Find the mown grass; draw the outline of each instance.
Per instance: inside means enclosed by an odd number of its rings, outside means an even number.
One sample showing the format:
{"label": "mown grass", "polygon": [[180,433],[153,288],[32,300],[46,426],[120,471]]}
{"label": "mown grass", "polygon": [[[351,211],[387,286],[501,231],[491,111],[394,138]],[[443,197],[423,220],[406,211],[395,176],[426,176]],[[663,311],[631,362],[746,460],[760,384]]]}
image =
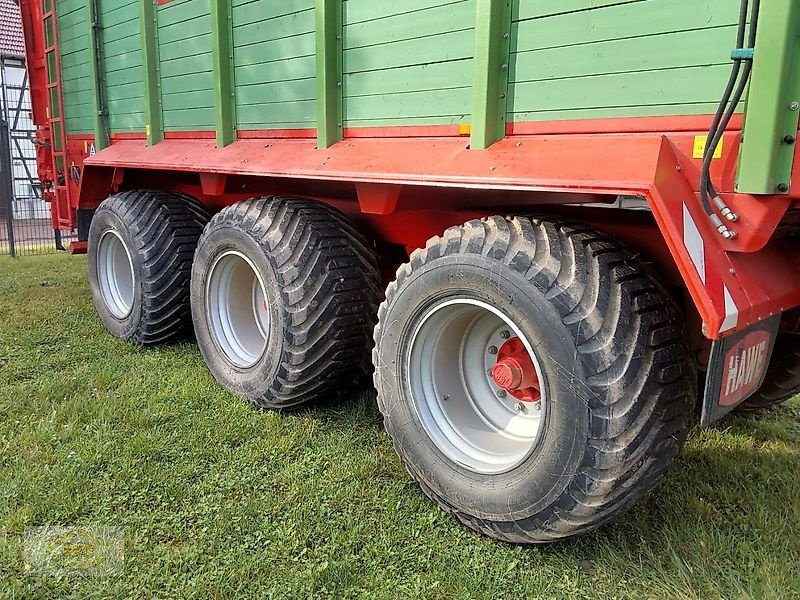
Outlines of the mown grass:
{"label": "mown grass", "polygon": [[[800,404],[796,401],[756,419],[730,417],[711,430],[695,430],[664,485],[623,518],[593,534],[554,546],[529,548],[510,547],[472,534],[426,500],[401,466],[383,430],[371,390],[294,414],[259,413],[219,388],[207,372],[194,345],[142,351],[106,335],[94,313],[87,288],[85,259],[58,257],[0,260],[0,592],[5,597],[133,598],[280,597],[563,598],[755,598],[800,596]],[[126,568],[123,576],[109,579],[55,579],[24,574],[21,537],[27,526],[44,525],[116,525],[126,528]]]}

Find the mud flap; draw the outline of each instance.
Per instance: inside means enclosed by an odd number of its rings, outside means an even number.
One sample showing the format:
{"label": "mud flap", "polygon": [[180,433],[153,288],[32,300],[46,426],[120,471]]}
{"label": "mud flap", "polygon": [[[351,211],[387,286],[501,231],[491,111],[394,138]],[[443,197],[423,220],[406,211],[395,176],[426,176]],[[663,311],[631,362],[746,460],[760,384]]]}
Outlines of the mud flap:
{"label": "mud flap", "polygon": [[706,381],[701,420],[701,426],[707,426],[723,417],[757,391],[763,383],[771,358],[782,316],[778,315],[721,340],[717,340],[713,343]]}

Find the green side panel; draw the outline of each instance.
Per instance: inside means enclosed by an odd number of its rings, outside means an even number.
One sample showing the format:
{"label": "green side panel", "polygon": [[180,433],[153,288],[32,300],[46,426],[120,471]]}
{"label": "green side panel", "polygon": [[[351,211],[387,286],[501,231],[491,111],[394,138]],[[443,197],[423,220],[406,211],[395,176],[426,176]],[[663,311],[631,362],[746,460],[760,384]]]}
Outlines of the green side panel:
{"label": "green side panel", "polygon": [[316,127],[315,88],[315,0],[233,0],[232,6],[233,44],[236,114],[238,130],[312,128]]}
{"label": "green side panel", "polygon": [[379,2],[372,0],[345,0],[343,6],[343,114],[345,127],[393,125],[432,125],[469,123],[472,110],[472,89],[474,66],[476,0],[437,0],[425,2],[421,0],[390,0]]}
{"label": "green side panel", "polygon": [[214,81],[212,59],[210,3],[196,0],[173,0],[157,7],[158,45],[163,126],[165,131],[215,130]]}
{"label": "green side panel", "polygon": [[537,121],[592,118],[707,114],[715,111],[731,69],[730,52],[735,43],[738,3],[730,0],[641,0],[634,2],[618,0],[566,0],[555,2],[515,0],[511,39],[508,121]]}
{"label": "green side panel", "polygon": [[62,75],[62,92],[64,104],[65,129],[67,134],[93,134],[95,129],[94,88],[92,80],[89,76],[89,62],[92,56],[90,48],[90,26],[86,0],[56,0],[56,7]]}
{"label": "green side panel", "polygon": [[144,95],[139,6],[138,2],[119,0],[99,0],[98,6],[102,45],[103,73],[105,80],[105,97],[110,133],[123,132],[142,132],[145,128]]}

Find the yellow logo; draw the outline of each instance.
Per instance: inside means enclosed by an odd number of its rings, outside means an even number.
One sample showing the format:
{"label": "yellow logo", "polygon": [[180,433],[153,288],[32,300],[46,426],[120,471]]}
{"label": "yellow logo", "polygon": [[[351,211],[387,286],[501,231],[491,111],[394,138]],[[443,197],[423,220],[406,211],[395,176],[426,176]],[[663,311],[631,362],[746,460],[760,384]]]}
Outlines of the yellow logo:
{"label": "yellow logo", "polygon": [[108,548],[104,541],[88,532],[80,529],[74,529],[54,539],[48,544],[48,548],[54,560],[64,567],[71,569],[89,569],[97,567],[106,555]]}

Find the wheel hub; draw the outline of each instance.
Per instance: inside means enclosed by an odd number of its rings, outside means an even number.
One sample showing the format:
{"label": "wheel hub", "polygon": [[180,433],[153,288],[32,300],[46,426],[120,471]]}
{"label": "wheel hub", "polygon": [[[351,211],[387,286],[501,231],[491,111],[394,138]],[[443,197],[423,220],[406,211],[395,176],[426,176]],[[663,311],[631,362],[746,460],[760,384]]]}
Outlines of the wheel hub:
{"label": "wheel hub", "polygon": [[492,378],[495,384],[517,399],[523,402],[539,402],[541,398],[540,386],[534,364],[521,339],[516,337],[505,342],[498,351],[496,363],[492,370]]}
{"label": "wheel hub", "polygon": [[542,428],[546,398],[540,387],[537,362],[532,345],[511,319],[496,308],[478,300],[458,298],[442,302],[429,309],[412,336],[406,372],[412,399],[423,426],[436,446],[454,461],[475,472],[489,474],[506,472],[521,464],[533,449]]}
{"label": "wheel hub", "polygon": [[206,294],[206,313],[208,317],[211,335],[228,360],[237,367],[244,369],[254,366],[261,358],[266,349],[270,328],[269,307],[263,283],[252,261],[243,254],[236,251],[228,251],[221,255],[212,266],[209,273]]}
{"label": "wheel hub", "polygon": [[97,262],[97,274],[101,294],[106,306],[116,319],[125,319],[130,315],[133,309],[135,294],[135,281],[133,261],[130,253],[120,233],[110,228],[100,237]]}

